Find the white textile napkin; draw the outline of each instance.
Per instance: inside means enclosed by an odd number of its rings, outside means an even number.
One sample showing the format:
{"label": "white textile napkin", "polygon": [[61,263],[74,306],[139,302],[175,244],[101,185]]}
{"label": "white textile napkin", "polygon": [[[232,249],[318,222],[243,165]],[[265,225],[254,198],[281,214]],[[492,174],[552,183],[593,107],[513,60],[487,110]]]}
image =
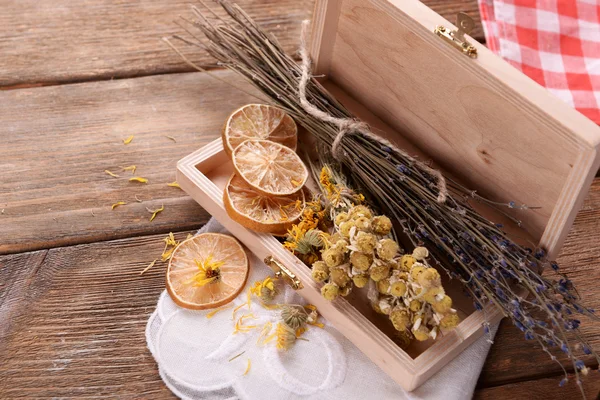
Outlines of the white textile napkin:
{"label": "white textile napkin", "polygon": [[[426,399],[461,400],[471,398],[482,367],[490,347],[487,336],[481,338],[415,391],[407,392],[394,382],[330,324],[324,320],[325,328],[311,327],[302,337],[308,340],[299,340],[286,352],[278,351],[273,343],[257,346],[258,330],[233,334],[235,322],[230,308],[207,318],[208,311],[191,311],[180,308],[172,302],[167,293],[162,292],[156,309],[149,319],[146,330],[147,344],[158,365],[161,378],[173,393],[183,399],[197,400],[270,399],[403,399],[409,400]],[[278,311],[265,309],[256,303],[252,305],[253,323],[261,326],[268,322],[275,324],[279,318]],[[251,268],[247,286],[272,274],[271,270],[255,256],[251,255]],[[277,301],[287,303],[306,304],[292,289],[286,289]],[[227,232],[213,217],[199,232]],[[234,306],[246,302],[246,289],[234,301]],[[497,325],[491,331],[495,336]]]}

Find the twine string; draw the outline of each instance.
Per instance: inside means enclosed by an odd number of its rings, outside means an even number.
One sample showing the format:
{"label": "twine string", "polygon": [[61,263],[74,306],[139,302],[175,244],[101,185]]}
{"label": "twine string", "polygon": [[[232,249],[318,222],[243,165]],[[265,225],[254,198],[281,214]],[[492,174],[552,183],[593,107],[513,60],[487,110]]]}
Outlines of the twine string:
{"label": "twine string", "polygon": [[403,151],[387,140],[372,133],[370,127],[364,122],[357,119],[347,118],[337,118],[319,109],[309,102],[306,94],[308,82],[312,77],[310,66],[311,62],[307,44],[310,20],[303,20],[302,26],[299,51],[301,58],[301,74],[298,86],[298,91],[300,103],[305,112],[321,121],[331,123],[337,127],[338,131],[332,143],[332,155],[336,161],[342,162],[344,157],[342,142],[343,138],[350,134],[361,134],[369,139],[388,147],[394,151],[401,154],[406,157],[410,158],[418,167],[434,177],[437,181],[438,193],[437,201],[442,204],[446,201],[448,193],[445,179],[439,170],[431,168],[424,163],[415,159]]}

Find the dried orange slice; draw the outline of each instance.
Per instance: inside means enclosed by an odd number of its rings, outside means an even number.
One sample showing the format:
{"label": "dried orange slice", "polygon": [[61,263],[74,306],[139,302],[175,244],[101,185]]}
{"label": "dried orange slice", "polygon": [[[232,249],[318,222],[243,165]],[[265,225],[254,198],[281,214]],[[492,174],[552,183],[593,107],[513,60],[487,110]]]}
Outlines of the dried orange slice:
{"label": "dried orange slice", "polygon": [[240,243],[234,238],[228,235],[213,233],[204,233],[183,241],[174,251],[168,266],[166,280],[167,291],[175,303],[184,308],[199,310],[218,307],[230,302],[243,290],[248,274],[248,258]]}
{"label": "dried orange slice", "polygon": [[285,235],[292,225],[298,221],[305,207],[305,200],[303,190],[288,196],[270,196],[259,193],[236,174],[233,174],[229,180],[224,192],[223,199],[226,211],[231,218],[243,226],[254,231],[279,235]]}
{"label": "dried orange slice", "polygon": [[251,186],[261,193],[273,196],[286,196],[300,191],[308,178],[308,172],[303,162],[293,150],[280,144],[265,140],[247,140],[238,146],[232,153],[232,160],[236,173]]}
{"label": "dried orange slice", "polygon": [[262,140],[270,140],[281,144],[295,150],[297,143],[297,126],[293,119],[281,109],[273,106],[257,104],[248,104],[233,112],[227,120],[222,130],[223,147],[229,156],[236,147],[245,141],[257,139]]}

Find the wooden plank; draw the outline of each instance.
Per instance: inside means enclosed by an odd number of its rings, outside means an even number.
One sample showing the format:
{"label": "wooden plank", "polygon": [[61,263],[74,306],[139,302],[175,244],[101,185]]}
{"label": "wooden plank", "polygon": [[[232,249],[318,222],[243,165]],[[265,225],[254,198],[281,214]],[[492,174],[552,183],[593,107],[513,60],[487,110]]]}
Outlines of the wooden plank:
{"label": "wooden plank", "polygon": [[[557,386],[560,379],[550,378],[534,380],[494,387],[479,389],[475,391],[474,400],[496,400],[500,399],[521,400],[542,399],[546,400],[557,399],[581,399],[581,393],[578,387],[574,382],[575,377],[570,376],[571,381],[561,388]],[[589,400],[597,399],[600,394],[600,380],[591,376],[583,382],[583,388]]]}
{"label": "wooden plank", "polygon": [[[65,0],[10,0],[3,4],[3,12],[0,16],[0,52],[3,56],[3,61],[0,65],[0,86],[9,86],[29,84],[51,84],[78,81],[119,78],[187,71],[191,70],[160,39],[183,31],[173,22],[181,15],[193,18],[189,5],[196,2],[185,0],[146,0],[142,2],[133,2],[118,0],[89,0],[76,2]],[[236,0],[246,11],[267,29],[275,33],[286,50],[294,52],[299,42],[299,21],[310,17],[313,0]],[[203,65],[211,65],[214,61],[204,52],[194,54],[193,60]]]}
{"label": "wooden plank", "polygon": [[[160,39],[182,31],[172,22],[181,15],[191,16],[188,0],[130,2],[119,0],[90,0],[75,2],[64,0],[10,0],[3,5],[3,12],[0,16],[0,52],[3,56],[3,61],[0,65],[0,86],[5,88],[63,83],[190,71],[190,67],[181,61]],[[287,51],[295,52],[299,42],[299,22],[311,16],[314,0],[236,0],[246,11],[266,28],[274,33]],[[473,34],[476,39],[483,40],[476,0],[427,0],[423,2],[453,22],[458,11],[467,11],[477,22],[477,28]],[[205,66],[213,63],[205,52],[191,54],[193,61]]]}
{"label": "wooden plank", "polygon": [[[557,261],[579,289],[581,295],[587,305],[600,311],[600,299],[598,285],[600,278],[600,246],[598,240],[598,231],[600,231],[600,178],[596,178],[594,182]],[[505,320],[501,327],[486,361],[480,377],[479,384],[483,386],[498,385],[534,377],[543,377],[561,374],[563,369],[557,364],[550,361],[548,355],[542,352],[540,347],[529,341],[525,341],[521,332]],[[600,323],[586,318],[582,318],[583,331],[591,340],[596,350],[600,350]],[[559,351],[556,355],[563,365],[572,370],[571,362]],[[590,366],[599,366],[590,359],[586,358]]]}
{"label": "wooden plank", "polygon": [[[195,228],[205,223],[210,216],[180,189],[166,186],[176,179],[175,167],[178,160],[219,136],[221,127],[230,112],[242,105],[256,100],[203,73],[167,75],[124,80],[14,90],[0,93],[0,108],[3,114],[0,135],[3,139],[0,153],[0,253],[10,253],[153,233]],[[120,171],[120,166],[137,165],[136,175],[150,179],[148,184],[129,182],[131,172]],[[242,84],[230,71],[216,71],[216,76]],[[156,209],[165,205],[165,210],[152,222],[146,208]],[[111,204],[125,200],[127,205],[111,210]],[[124,146],[122,139],[134,134],[133,142]],[[120,174],[118,179],[106,174],[105,169]],[[175,137],[175,143],[165,136]],[[135,195],[144,202],[137,203]]]}
{"label": "wooden plank", "polygon": [[[33,397],[39,398],[86,397],[174,398],[161,381],[154,361],[147,349],[144,331],[147,320],[154,309],[159,295],[164,288],[165,263],[158,263],[144,275],[139,274],[142,269],[162,252],[164,234],[85,245],[81,245],[49,250],[43,262],[38,263],[45,252],[0,257],[0,282],[5,282],[8,290],[0,309],[4,313],[5,305],[18,305],[23,311],[17,315],[2,341],[5,345],[0,348],[0,398]],[[28,279],[21,279],[14,273],[20,266]],[[178,240],[184,239],[188,231],[176,234]]]}

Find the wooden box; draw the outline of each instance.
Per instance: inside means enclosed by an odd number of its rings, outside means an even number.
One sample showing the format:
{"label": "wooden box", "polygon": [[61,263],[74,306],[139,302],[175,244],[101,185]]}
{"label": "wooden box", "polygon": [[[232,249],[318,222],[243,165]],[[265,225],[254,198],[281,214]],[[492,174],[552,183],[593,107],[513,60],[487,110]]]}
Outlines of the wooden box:
{"label": "wooden box", "polygon": [[[434,33],[436,26],[442,25],[450,31],[457,28],[417,0],[317,0],[313,23],[312,52],[315,74],[325,75],[324,85],[354,113],[408,152],[433,161],[441,168],[487,197],[498,201],[539,206],[536,210],[509,210],[522,224],[533,243],[539,243],[549,251],[550,257],[557,255],[599,165],[600,128],[473,40],[467,37],[478,53],[477,58],[470,57]],[[455,329],[432,343],[416,344],[405,352],[394,342],[387,319],[374,315],[364,300],[341,298],[329,303],[320,296],[320,285],[311,280],[310,269],[284,249],[275,237],[249,231],[231,220],[225,211],[222,200],[223,188],[232,171],[232,166],[223,150],[220,139],[179,161],[177,179],[180,186],[261,259],[272,256],[292,272],[303,285],[299,292],[360,349],[405,389],[414,390],[482,334],[483,313],[474,310],[467,300],[455,302],[463,321]],[[490,323],[502,317],[493,307],[486,310]],[[461,298],[460,288],[449,286],[454,300]],[[501,218],[482,209],[493,221]]]}

